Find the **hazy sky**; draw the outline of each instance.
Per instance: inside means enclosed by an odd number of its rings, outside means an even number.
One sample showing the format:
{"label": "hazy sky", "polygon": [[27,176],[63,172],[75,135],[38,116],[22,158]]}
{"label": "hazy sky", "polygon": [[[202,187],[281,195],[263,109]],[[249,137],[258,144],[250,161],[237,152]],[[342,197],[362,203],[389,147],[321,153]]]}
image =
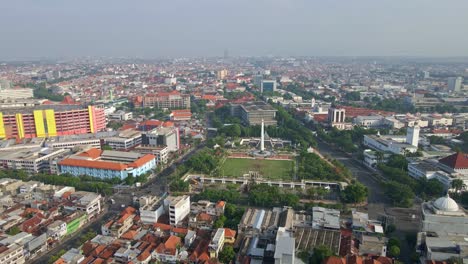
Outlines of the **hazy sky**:
{"label": "hazy sky", "polygon": [[468,0],[163,0],[0,0],[0,59],[43,57],[108,56],[141,57],[145,58],[195,56],[222,56],[225,48],[232,55],[256,55],[365,56],[381,55],[386,56],[468,56]]}

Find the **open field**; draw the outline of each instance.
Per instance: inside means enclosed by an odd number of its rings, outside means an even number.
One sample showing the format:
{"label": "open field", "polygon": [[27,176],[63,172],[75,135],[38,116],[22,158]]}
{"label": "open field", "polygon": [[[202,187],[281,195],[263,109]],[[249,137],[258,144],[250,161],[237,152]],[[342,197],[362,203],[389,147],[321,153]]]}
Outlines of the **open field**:
{"label": "open field", "polygon": [[293,180],[294,162],[290,160],[274,160],[254,159],[232,158],[227,158],[221,168],[220,174],[225,177],[232,177],[239,178],[250,171],[259,171],[264,179],[281,180]]}

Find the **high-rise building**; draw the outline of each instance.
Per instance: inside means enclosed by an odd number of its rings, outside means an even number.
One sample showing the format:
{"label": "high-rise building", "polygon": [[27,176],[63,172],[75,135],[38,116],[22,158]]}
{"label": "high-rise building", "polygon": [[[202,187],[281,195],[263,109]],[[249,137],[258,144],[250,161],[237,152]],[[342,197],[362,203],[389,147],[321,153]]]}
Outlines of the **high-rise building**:
{"label": "high-rise building", "polygon": [[254,75],[253,78],[253,83],[256,87],[261,88],[262,83],[263,79],[263,75],[259,74],[258,75]]}
{"label": "high-rise building", "polygon": [[185,195],[183,196],[174,196],[176,197],[171,196],[167,197],[164,202],[165,206],[169,208],[169,215],[170,225],[175,226],[186,217],[190,212],[190,196]]}
{"label": "high-rise building", "polygon": [[424,79],[426,79],[430,78],[430,72],[429,71],[425,71],[423,72],[424,76]]}
{"label": "high-rise building", "polygon": [[42,105],[29,108],[15,108],[4,110],[0,113],[0,138],[12,138],[16,137],[20,139],[24,138],[51,137],[66,135],[83,134],[99,132],[106,128],[106,122],[104,109],[93,106],[84,107],[79,105]]}
{"label": "high-rise building", "polygon": [[180,140],[179,129],[172,127],[159,127],[147,132],[142,133],[141,145],[160,147],[166,146],[169,151],[173,152],[178,150],[180,146]]}
{"label": "high-rise building", "polygon": [[449,77],[448,80],[448,90],[454,92],[458,92],[462,89],[461,88],[463,81],[462,77]]}
{"label": "high-rise building", "polygon": [[407,130],[406,143],[407,143],[416,147],[418,147],[419,136],[420,128],[418,125],[416,125],[412,127],[408,127]]}
{"label": "high-rise building", "polygon": [[261,93],[268,92],[272,92],[276,91],[277,85],[277,84],[275,80],[264,80],[261,82],[261,86],[260,89]]}
{"label": "high-rise building", "polygon": [[217,78],[218,80],[222,80],[226,79],[227,75],[228,75],[228,71],[225,69],[218,71],[217,74]]}

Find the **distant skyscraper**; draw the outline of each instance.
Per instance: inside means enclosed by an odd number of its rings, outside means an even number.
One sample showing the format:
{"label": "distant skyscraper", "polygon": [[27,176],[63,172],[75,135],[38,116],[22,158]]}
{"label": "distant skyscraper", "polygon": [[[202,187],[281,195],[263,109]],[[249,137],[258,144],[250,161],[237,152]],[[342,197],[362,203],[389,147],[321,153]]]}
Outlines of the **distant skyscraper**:
{"label": "distant skyscraper", "polygon": [[462,83],[463,81],[462,77],[449,77],[448,80],[448,89],[449,91],[458,92],[461,90]]}
{"label": "distant skyscraper", "polygon": [[253,78],[253,83],[256,87],[260,88],[263,80],[263,75],[259,74],[258,75],[254,75]]}
{"label": "distant skyscraper", "polygon": [[224,52],[224,59],[227,59],[229,57],[229,53],[228,49],[225,49]]}
{"label": "distant skyscraper", "polygon": [[424,79],[426,79],[430,78],[430,72],[429,71],[425,71],[423,72],[424,76]]}

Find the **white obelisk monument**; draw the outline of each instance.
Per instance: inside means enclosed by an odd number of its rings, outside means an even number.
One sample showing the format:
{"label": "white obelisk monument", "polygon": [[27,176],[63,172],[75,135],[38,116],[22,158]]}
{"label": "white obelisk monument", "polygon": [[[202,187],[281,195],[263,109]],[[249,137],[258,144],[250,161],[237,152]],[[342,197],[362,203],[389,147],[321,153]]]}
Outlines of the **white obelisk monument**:
{"label": "white obelisk monument", "polygon": [[261,143],[260,148],[261,152],[263,153],[265,148],[264,145],[264,121],[262,118],[261,129],[261,140],[260,145]]}

